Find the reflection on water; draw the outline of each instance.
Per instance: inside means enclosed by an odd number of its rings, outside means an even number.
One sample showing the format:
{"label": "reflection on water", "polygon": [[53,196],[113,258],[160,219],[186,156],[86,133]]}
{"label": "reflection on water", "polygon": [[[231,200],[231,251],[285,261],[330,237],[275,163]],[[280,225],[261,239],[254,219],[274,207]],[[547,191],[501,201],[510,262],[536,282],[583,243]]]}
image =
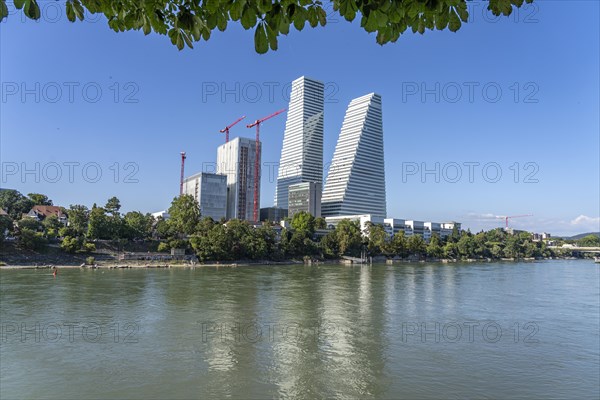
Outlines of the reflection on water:
{"label": "reflection on water", "polygon": [[335,397],[358,398],[537,398],[542,397],[597,398],[599,394],[599,267],[587,261],[548,261],[532,263],[462,264],[413,264],[397,266],[268,266],[228,269],[207,268],[156,270],[63,270],[57,279],[42,270],[4,270],[0,272],[0,398],[54,398],[58,399],[103,398],[267,398],[279,397],[312,398]]}

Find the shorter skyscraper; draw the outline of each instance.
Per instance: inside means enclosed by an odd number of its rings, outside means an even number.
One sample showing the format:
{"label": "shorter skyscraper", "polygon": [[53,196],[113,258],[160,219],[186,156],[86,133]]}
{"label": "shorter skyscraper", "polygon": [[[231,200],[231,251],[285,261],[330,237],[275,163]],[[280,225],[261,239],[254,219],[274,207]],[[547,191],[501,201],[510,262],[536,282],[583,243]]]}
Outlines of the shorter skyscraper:
{"label": "shorter skyscraper", "polygon": [[[254,191],[254,181],[258,178],[258,205],[260,205],[260,167],[258,177],[255,176],[254,165],[256,146],[256,141],[253,139],[238,137],[218,147],[217,156],[217,173],[222,174],[227,176],[227,206],[226,219],[238,219],[251,221],[253,217]],[[259,144],[259,150],[263,148]]]}
{"label": "shorter skyscraper", "polygon": [[183,193],[194,197],[198,202],[200,206],[201,217],[210,217],[216,221],[226,217],[227,193],[227,176],[203,172],[190,176],[184,180]]}
{"label": "shorter skyscraper", "polygon": [[323,192],[322,206],[323,216],[329,217],[351,215],[371,214],[375,217],[386,218],[386,199],[383,136],[382,113],[382,101],[380,95],[372,93],[352,100],[349,105],[343,123]]}
{"label": "shorter skyscraper", "polygon": [[321,217],[321,202],[322,184],[319,182],[303,182],[288,186],[288,213],[290,217],[301,211],[307,212],[315,217]]}

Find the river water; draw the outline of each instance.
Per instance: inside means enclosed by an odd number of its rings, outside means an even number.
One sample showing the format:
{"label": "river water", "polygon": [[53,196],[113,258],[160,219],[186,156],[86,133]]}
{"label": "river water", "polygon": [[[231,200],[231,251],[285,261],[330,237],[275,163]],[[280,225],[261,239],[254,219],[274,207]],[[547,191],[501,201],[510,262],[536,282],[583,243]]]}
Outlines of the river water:
{"label": "river water", "polygon": [[144,399],[235,398],[410,398],[559,398],[596,399],[600,396],[599,267],[589,260],[556,260],[520,263],[421,264],[357,266],[261,266],[228,268],[99,270],[63,269],[55,279],[48,270],[0,270],[0,398],[87,399],[128,398]]}

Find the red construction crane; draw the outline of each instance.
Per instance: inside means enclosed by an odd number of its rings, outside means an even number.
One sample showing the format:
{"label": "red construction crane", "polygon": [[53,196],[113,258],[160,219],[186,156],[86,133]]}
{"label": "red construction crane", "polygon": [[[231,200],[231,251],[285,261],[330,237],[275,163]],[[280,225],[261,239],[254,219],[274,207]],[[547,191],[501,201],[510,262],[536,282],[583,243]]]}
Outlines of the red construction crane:
{"label": "red construction crane", "polygon": [[513,218],[517,218],[533,216],[533,214],[528,214],[524,215],[508,216],[505,217],[505,227],[508,228],[508,220]]}
{"label": "red construction crane", "polygon": [[268,116],[258,120],[252,123],[247,125],[247,129],[256,126],[256,141],[255,152],[254,177],[253,219],[254,223],[258,221],[258,207],[259,171],[260,159],[259,161],[260,153],[260,124],[265,121],[278,115],[286,111],[286,109],[282,109]]}
{"label": "red construction crane", "polygon": [[231,124],[220,130],[221,133],[225,133],[225,142],[227,143],[229,140],[229,132],[230,128],[231,128],[247,116],[243,116],[239,118],[236,121]]}
{"label": "red construction crane", "polygon": [[186,152],[181,152],[181,163],[180,182],[180,197],[183,193],[184,177],[184,168],[186,156]]}

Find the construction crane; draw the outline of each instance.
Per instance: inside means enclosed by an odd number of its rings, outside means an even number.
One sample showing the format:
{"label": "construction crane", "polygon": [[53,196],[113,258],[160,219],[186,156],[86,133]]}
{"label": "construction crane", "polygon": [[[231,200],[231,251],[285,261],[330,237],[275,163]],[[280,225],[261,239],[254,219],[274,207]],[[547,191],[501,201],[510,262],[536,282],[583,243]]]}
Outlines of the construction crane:
{"label": "construction crane", "polygon": [[183,193],[184,177],[184,168],[186,156],[186,152],[181,152],[181,163],[180,182],[180,197]]}
{"label": "construction crane", "polygon": [[258,200],[259,168],[260,160],[259,162],[260,150],[260,127],[261,123],[278,115],[286,111],[286,109],[282,109],[268,116],[258,120],[252,123],[247,125],[247,129],[256,126],[256,139],[255,152],[254,175],[254,186],[253,209],[253,220],[254,222],[258,221]]}
{"label": "construction crane", "polygon": [[227,143],[229,140],[229,130],[239,122],[245,118],[247,116],[243,116],[239,118],[236,121],[231,124],[220,130],[221,133],[225,133],[225,142]]}
{"label": "construction crane", "polygon": [[515,218],[528,217],[533,216],[533,214],[528,214],[524,215],[508,216],[504,217],[505,221],[505,228],[508,229],[508,220],[511,219]]}

